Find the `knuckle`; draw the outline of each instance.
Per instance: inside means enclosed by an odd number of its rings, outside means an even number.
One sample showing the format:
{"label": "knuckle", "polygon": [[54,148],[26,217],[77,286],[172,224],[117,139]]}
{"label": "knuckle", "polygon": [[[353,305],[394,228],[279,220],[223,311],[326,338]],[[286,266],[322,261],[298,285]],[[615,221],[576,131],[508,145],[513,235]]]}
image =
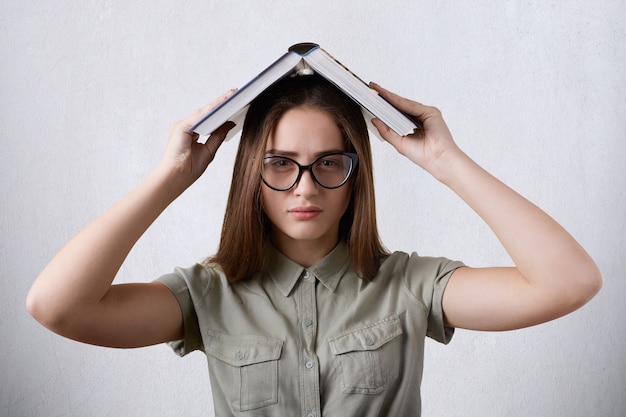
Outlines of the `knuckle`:
{"label": "knuckle", "polygon": [[171,125],[170,129],[170,133],[183,131],[188,129],[186,121],[183,119],[184,120],[180,120]]}
{"label": "knuckle", "polygon": [[434,115],[432,116],[442,117],[442,112],[439,108],[434,106],[430,106],[429,108],[431,113]]}

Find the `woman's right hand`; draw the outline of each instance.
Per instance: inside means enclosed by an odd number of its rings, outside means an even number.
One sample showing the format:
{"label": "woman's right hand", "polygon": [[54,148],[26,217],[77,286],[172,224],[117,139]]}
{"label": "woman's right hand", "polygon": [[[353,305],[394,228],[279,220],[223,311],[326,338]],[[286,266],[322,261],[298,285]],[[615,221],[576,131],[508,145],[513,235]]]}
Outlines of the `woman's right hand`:
{"label": "woman's right hand", "polygon": [[185,188],[189,186],[199,178],[213,159],[218,149],[224,140],[229,130],[235,126],[232,122],[227,122],[214,131],[205,143],[198,142],[199,135],[190,130],[193,125],[209,112],[233,94],[237,89],[232,89],[205,106],[197,110],[185,118],[172,125],[167,145],[159,167],[176,176]]}

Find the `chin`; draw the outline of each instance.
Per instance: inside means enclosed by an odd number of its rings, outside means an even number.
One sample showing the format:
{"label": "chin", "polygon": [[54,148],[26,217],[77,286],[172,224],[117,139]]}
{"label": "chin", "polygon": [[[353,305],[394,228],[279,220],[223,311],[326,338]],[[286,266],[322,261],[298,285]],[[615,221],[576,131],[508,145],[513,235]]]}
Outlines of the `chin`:
{"label": "chin", "polygon": [[311,225],[306,227],[294,228],[291,230],[284,230],[278,231],[279,234],[288,239],[295,242],[304,242],[311,243],[316,241],[325,242],[329,240],[327,231],[320,230],[319,226]]}

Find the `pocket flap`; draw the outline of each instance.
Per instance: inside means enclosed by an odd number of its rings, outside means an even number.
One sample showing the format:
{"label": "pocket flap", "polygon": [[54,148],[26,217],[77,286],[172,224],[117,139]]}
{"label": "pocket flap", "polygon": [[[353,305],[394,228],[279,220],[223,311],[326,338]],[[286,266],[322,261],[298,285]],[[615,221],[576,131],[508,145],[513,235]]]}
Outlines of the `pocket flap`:
{"label": "pocket flap", "polygon": [[244,366],[274,360],[279,360],[284,342],[281,340],[268,338],[261,336],[234,336],[208,331],[205,340],[205,352],[233,366]]}
{"label": "pocket flap", "polygon": [[399,317],[396,314],[388,317],[347,331],[336,337],[329,339],[330,348],[332,353],[337,355],[355,351],[375,350],[399,335],[402,334],[402,330]]}

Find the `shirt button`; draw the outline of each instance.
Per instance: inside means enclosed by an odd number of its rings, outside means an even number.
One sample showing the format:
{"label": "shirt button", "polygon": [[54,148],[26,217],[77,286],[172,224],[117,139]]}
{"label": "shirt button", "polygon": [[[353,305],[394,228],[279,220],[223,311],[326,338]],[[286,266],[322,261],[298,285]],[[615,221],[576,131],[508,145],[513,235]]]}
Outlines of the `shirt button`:
{"label": "shirt button", "polygon": [[315,417],[315,414],[314,413],[311,413],[307,414],[307,417]]}
{"label": "shirt button", "polygon": [[237,351],[235,354],[235,359],[238,360],[242,360],[244,357],[244,353],[241,351]]}
{"label": "shirt button", "polygon": [[303,278],[308,280],[310,277],[310,273],[308,271],[304,271],[303,275],[302,276]]}
{"label": "shirt button", "polygon": [[369,336],[365,338],[365,345],[368,346],[373,346],[375,344],[375,340]]}
{"label": "shirt button", "polygon": [[308,369],[314,368],[313,367],[314,365],[312,361],[308,361],[305,363],[305,367]]}
{"label": "shirt button", "polygon": [[303,322],[304,326],[308,327],[312,326],[313,322],[310,318],[305,318]]}

